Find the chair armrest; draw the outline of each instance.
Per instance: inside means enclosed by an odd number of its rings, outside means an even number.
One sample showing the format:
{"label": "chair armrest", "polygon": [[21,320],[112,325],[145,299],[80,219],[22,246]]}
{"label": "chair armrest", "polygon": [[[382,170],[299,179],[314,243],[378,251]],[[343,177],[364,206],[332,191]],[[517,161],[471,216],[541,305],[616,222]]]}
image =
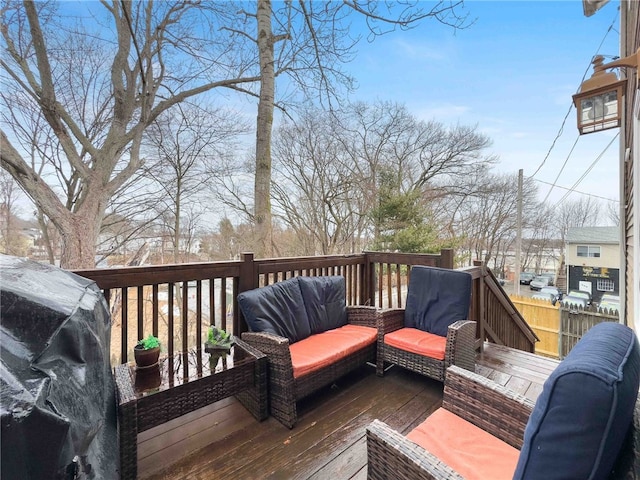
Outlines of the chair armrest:
{"label": "chair armrest", "polygon": [[277,366],[279,370],[286,369],[293,371],[288,339],[274,334],[261,332],[245,332],[241,334],[242,340],[267,356],[270,367]]}
{"label": "chair armrest", "polygon": [[384,423],[375,419],[366,429],[367,447],[367,478],[375,480],[395,480],[414,479],[421,480],[444,479],[464,479],[462,477],[432,454],[394,430]]}
{"label": "chair armrest", "polygon": [[378,326],[378,316],[376,307],[370,306],[347,306],[348,323],[354,325],[365,326],[375,328]]}
{"label": "chair armrest", "polygon": [[383,336],[388,333],[398,330],[404,327],[404,309],[394,308],[386,309],[378,310],[379,322],[379,335]]}
{"label": "chair armrest", "polygon": [[476,322],[467,320],[461,320],[453,323],[448,327],[445,354],[445,369],[452,365],[456,365],[471,371],[475,371],[475,365],[476,353],[475,349],[476,331]]}
{"label": "chair armrest", "polygon": [[524,431],[530,415],[534,407],[534,402],[487,378],[456,366],[451,366],[446,371],[443,401],[443,407],[448,410],[518,449],[522,447]]}

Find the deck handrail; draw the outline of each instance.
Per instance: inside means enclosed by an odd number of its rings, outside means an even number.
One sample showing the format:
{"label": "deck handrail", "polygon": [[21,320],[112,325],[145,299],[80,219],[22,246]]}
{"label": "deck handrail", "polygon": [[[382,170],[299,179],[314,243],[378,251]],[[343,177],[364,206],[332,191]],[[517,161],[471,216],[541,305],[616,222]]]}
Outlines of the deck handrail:
{"label": "deck handrail", "polygon": [[[161,337],[165,350],[169,355],[201,345],[208,326],[212,324],[238,335],[248,329],[237,307],[237,295],[244,291],[278,282],[295,276],[342,275],[346,281],[347,305],[370,305],[378,307],[403,307],[406,300],[406,291],[412,266],[419,265],[453,268],[453,250],[446,249],[437,254],[417,254],[374,252],[364,252],[360,254],[256,259],[252,253],[242,254],[240,260],[149,266],[120,267],[107,269],[79,270],[74,272],[95,281],[109,303],[113,319],[112,342],[119,354],[112,356],[112,363],[123,363],[129,360],[136,341],[150,333]],[[486,340],[532,352],[536,337],[499,286],[497,291],[491,280],[496,280],[487,268],[483,274],[482,267],[470,267],[467,271],[472,274],[474,285],[470,318],[478,320],[478,347]]]}

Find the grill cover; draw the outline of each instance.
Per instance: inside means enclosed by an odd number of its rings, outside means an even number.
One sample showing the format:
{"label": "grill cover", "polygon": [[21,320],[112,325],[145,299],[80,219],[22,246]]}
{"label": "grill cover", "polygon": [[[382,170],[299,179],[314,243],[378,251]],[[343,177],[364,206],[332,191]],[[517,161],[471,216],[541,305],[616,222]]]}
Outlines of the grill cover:
{"label": "grill cover", "polygon": [[110,364],[110,317],[105,299],[93,281],[56,267],[0,254],[0,362],[1,476],[4,480],[17,479],[112,479],[118,476],[118,457],[114,387]]}

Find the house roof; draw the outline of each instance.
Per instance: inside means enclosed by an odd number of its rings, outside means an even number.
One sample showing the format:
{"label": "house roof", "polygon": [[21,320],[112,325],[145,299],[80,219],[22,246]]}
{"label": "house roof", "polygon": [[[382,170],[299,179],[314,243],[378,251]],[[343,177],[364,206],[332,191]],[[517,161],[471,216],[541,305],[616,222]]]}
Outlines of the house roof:
{"label": "house roof", "polygon": [[580,243],[616,244],[620,244],[620,229],[617,225],[612,227],[575,227],[568,230],[566,241],[571,244]]}

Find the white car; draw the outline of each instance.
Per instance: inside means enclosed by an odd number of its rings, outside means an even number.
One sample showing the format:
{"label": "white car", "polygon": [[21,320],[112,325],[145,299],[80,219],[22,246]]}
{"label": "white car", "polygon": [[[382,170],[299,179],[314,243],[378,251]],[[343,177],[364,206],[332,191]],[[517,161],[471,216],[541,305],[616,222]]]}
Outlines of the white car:
{"label": "white car", "polygon": [[536,276],[530,283],[529,285],[531,290],[540,290],[544,287],[549,286],[549,277],[543,276]]}

